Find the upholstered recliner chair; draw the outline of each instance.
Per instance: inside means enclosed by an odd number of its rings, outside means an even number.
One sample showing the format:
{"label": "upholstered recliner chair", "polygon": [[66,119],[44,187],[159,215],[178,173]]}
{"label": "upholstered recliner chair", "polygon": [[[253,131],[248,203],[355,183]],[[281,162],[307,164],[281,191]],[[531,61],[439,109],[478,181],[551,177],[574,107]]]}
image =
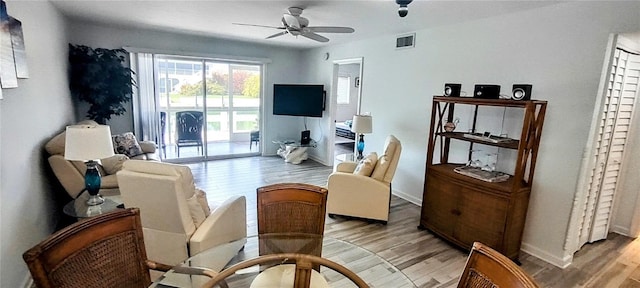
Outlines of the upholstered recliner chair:
{"label": "upholstered recliner chair", "polygon": [[[45,145],[45,149],[50,156],[48,161],[55,175],[69,195],[74,199],[84,190],[85,186],[84,176],[86,171],[86,165],[80,161],[69,161],[64,158],[66,132],[64,131],[51,138]],[[100,160],[100,164],[98,168],[101,175],[101,185],[100,194],[104,196],[110,196],[119,195],[118,184],[116,177],[116,172],[120,170],[124,161],[129,159],[154,160],[159,160],[156,150],[156,143],[149,141],[137,141],[140,148],[140,154],[130,157],[118,151],[117,145],[114,145],[114,156]],[[84,120],[77,124],[97,125],[96,121],[88,120]]]}
{"label": "upholstered recliner chair", "polygon": [[391,134],[386,140],[383,154],[379,156],[375,153],[370,154],[358,163],[352,162],[343,162],[338,164],[328,179],[328,191],[327,212],[329,216],[342,215],[377,220],[386,224],[388,220],[391,195],[391,182],[396,171],[402,149],[400,141]]}
{"label": "upholstered recliner chair", "polygon": [[[207,202],[205,193],[195,187],[191,169],[187,166],[152,161],[131,160],[124,162],[123,169],[117,175],[122,199],[125,207],[130,208],[135,207],[140,208],[145,244],[148,258],[163,263],[176,266],[187,258],[214,246],[245,238],[247,234],[246,219],[246,200],[244,196],[229,197],[226,201],[215,207],[210,207]],[[236,253],[228,255],[228,259],[218,259],[224,266]],[[239,245],[237,251],[241,249],[244,245]]]}

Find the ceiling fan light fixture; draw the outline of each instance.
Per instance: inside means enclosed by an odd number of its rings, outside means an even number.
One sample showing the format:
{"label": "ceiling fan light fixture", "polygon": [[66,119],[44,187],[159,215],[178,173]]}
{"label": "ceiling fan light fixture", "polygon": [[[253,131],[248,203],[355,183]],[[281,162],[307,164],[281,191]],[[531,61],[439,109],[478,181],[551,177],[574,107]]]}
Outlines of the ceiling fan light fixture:
{"label": "ceiling fan light fixture", "polygon": [[303,10],[302,8],[294,7],[290,7],[288,10],[289,14],[285,13],[281,19],[282,25],[281,27],[277,27],[264,25],[251,24],[233,23],[233,24],[238,25],[253,26],[271,28],[282,30],[285,30],[266,37],[267,40],[288,34],[297,38],[297,36],[302,36],[309,39],[320,42],[328,42],[329,39],[316,33],[352,33],[356,31],[350,27],[326,26],[309,26],[309,21],[307,18],[300,16]]}

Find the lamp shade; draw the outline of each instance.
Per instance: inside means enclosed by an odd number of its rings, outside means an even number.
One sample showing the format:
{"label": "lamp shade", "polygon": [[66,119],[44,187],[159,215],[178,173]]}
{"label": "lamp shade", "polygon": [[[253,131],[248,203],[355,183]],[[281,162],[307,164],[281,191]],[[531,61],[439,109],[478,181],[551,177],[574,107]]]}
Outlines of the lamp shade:
{"label": "lamp shade", "polygon": [[370,133],[372,132],[372,117],[368,115],[354,115],[351,128],[351,131],[357,133],[361,134]]}
{"label": "lamp shade", "polygon": [[65,159],[75,161],[85,161],[103,159],[114,155],[113,146],[111,136],[110,127],[106,125],[73,125],[66,128],[65,149]]}

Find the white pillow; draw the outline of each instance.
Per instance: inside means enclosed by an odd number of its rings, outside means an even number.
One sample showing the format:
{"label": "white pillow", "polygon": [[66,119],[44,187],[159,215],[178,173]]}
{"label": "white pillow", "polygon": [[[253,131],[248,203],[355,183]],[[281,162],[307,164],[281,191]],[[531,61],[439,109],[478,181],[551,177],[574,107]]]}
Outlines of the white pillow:
{"label": "white pillow", "polygon": [[187,199],[187,203],[189,208],[189,211],[193,221],[196,228],[200,226],[202,222],[206,219],[206,216],[201,204],[199,202],[197,193],[194,193],[192,197]]}
{"label": "white pillow", "polygon": [[367,155],[367,156],[360,160],[355,169],[353,172],[353,174],[369,177],[373,171],[377,161],[378,161],[377,153],[375,152],[371,152],[371,153]]}
{"label": "white pillow", "polygon": [[207,201],[206,194],[202,189],[195,188],[194,194],[191,198],[187,199],[187,202],[189,209],[190,214],[194,222],[195,227],[198,228],[211,213],[211,210],[209,206]]}
{"label": "white pillow", "polygon": [[371,176],[371,178],[375,179],[379,181],[383,181],[385,175],[390,165],[390,163],[389,158],[386,156],[388,155],[384,155],[380,157]]}
{"label": "white pillow", "polygon": [[202,209],[206,217],[207,217],[211,214],[211,210],[208,203],[206,195],[206,192],[198,188],[195,189],[195,194]]}

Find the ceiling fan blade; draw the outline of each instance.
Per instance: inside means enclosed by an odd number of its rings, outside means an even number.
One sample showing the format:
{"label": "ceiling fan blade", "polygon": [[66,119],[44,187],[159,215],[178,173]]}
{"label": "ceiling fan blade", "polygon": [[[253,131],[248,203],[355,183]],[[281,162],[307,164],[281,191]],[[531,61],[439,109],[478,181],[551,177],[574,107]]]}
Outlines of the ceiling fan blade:
{"label": "ceiling fan blade", "polygon": [[289,32],[285,30],[285,31],[280,32],[269,36],[264,39],[269,39],[284,35],[288,33]]}
{"label": "ceiling fan blade", "polygon": [[287,29],[284,27],[271,26],[265,25],[250,24],[238,23],[232,23],[233,25],[246,26],[261,27],[268,28],[283,29]]}
{"label": "ceiling fan blade", "polygon": [[320,42],[328,42],[329,40],[329,39],[325,37],[310,31],[306,31],[300,34],[301,35],[307,38]]}
{"label": "ceiling fan blade", "polygon": [[314,26],[312,27],[305,27],[308,29],[313,32],[320,33],[352,33],[356,31],[353,28],[349,27],[342,27],[322,26]]}
{"label": "ceiling fan blade", "polygon": [[300,29],[301,27],[297,17],[289,14],[284,14],[283,17],[284,21],[288,26],[293,27],[297,29]]}

